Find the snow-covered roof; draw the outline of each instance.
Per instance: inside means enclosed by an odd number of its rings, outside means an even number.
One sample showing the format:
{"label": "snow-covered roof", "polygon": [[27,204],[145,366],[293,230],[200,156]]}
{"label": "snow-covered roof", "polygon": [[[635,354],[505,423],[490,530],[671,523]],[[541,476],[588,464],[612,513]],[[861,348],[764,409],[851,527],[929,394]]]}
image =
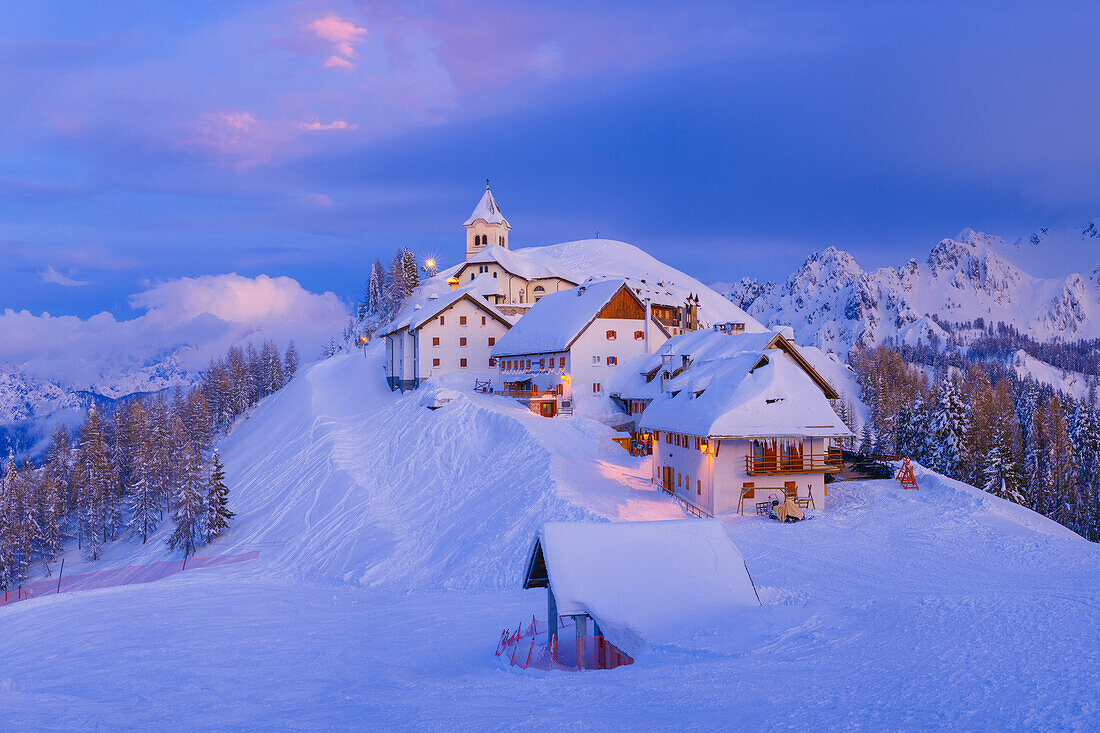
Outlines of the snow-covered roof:
{"label": "snow-covered roof", "polygon": [[634,295],[622,280],[605,280],[588,286],[572,288],[547,294],[534,304],[512,329],[498,340],[492,351],[494,357],[522,354],[547,353],[565,351],[621,289]]}
{"label": "snow-covered roof", "polygon": [[[757,361],[769,349],[779,349],[795,360],[819,386],[826,397],[833,398],[839,396],[833,386],[802,356],[799,348],[779,333],[771,332],[728,334],[706,328],[680,335],[666,341],[655,353],[636,356],[627,361],[605,381],[606,391],[623,399],[652,400],[662,395],[661,380],[654,375],[663,367],[676,375],[669,385],[669,391],[678,391],[681,383],[686,384],[690,381],[698,386],[708,378],[702,373],[712,374],[718,370],[709,362],[719,362],[746,354],[755,355]],[[695,372],[685,376],[685,360]]]}
{"label": "snow-covered roof", "polygon": [[492,224],[503,224],[510,226],[501,213],[489,188],[487,186],[484,194],[468,219],[464,222],[464,226],[468,226],[480,219]]}
{"label": "snow-covered roof", "polygon": [[437,277],[428,281],[415,292],[396,315],[393,321],[381,330],[380,335],[385,336],[405,328],[416,330],[455,303],[464,298],[468,299],[477,306],[502,322],[510,325],[515,319],[507,316],[485,300],[485,296],[502,294],[499,281],[486,274],[480,274],[467,284],[452,291],[449,284]]}
{"label": "snow-covered roof", "polygon": [[[680,354],[665,367],[674,373],[661,392],[659,373],[645,388],[644,396],[630,393],[631,383],[626,384],[624,398],[649,398],[653,400],[636,420],[641,427],[719,438],[784,437],[844,437],[852,434],[833,410],[820,383],[810,374],[816,374],[801,357],[786,348],[767,348],[772,343],[782,343],[780,334],[771,334],[772,340],[753,334],[735,335],[699,331],[670,340],[684,339],[683,344],[674,344],[670,352]],[[659,358],[654,364],[633,364],[635,373],[648,366],[662,367]],[[688,355],[688,364],[681,372],[675,373]]]}
{"label": "snow-covered roof", "polygon": [[683,520],[603,523],[551,522],[543,526],[529,560],[525,587],[544,587],[537,577],[540,554],[560,615],[590,614],[599,624],[606,637],[629,654],[636,653],[644,644],[664,644],[688,630],[693,633],[737,612],[739,608],[760,604],[742,556],[718,520]]}
{"label": "snow-covered roof", "polygon": [[468,265],[476,264],[497,263],[508,272],[528,280],[532,280],[556,277],[575,284],[580,282],[583,278],[574,272],[550,259],[529,256],[525,250],[513,251],[498,245],[491,245],[472,255],[457,272],[461,272]]}

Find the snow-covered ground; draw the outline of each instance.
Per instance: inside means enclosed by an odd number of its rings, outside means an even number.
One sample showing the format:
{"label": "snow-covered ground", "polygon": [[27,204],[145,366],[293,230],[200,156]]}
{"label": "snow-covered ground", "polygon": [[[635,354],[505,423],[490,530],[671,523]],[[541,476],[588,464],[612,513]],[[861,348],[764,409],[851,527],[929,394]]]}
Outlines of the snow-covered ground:
{"label": "snow-covered ground", "polygon": [[[431,393],[389,394],[374,354],[335,358],[315,366],[260,406],[222,445],[237,519],[223,542],[203,554],[260,548],[259,562],[182,574],[162,582],[34,599],[0,609],[0,719],[26,729],[266,729],[326,730],[531,728],[706,729],[1090,729],[1100,714],[1100,549],[1048,520],[963,485],[918,470],[919,492],[903,492],[893,480],[830,484],[830,506],[811,521],[786,526],[753,516],[722,518],[761,592],[763,604],[716,628],[700,628],[677,645],[649,646],[632,665],[607,672],[547,673],[504,667],[492,653],[502,628],[545,613],[545,592],[517,590],[535,529],[548,519],[679,519],[680,510],[651,487],[643,460],[629,458],[609,440],[610,430],[592,419],[540,419],[506,398],[472,394],[459,377],[433,388],[460,394],[437,411],[422,406]],[[123,542],[111,548],[103,566],[165,557],[160,537],[143,546]]]}

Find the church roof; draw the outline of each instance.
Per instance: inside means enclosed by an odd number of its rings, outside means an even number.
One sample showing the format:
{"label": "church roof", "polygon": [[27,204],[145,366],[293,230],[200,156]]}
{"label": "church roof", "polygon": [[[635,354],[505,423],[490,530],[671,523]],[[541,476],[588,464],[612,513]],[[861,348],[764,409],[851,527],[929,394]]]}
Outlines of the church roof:
{"label": "church roof", "polygon": [[464,222],[464,226],[468,226],[477,220],[481,219],[491,224],[498,224],[502,223],[510,227],[507,221],[501,213],[489,188],[487,187],[483,196],[473,211],[470,217]]}

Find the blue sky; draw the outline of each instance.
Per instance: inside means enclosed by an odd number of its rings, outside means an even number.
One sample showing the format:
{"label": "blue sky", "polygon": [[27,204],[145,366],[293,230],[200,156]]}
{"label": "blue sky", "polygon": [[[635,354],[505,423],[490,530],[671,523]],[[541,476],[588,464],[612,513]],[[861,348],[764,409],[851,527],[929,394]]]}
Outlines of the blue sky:
{"label": "blue sky", "polygon": [[967,226],[1014,238],[1043,225],[1071,227],[1100,215],[1100,42],[1100,12],[1087,3],[679,3],[307,2],[7,3],[0,25],[0,215],[0,307],[85,317],[102,310],[126,317],[132,294],[171,279],[232,272],[292,277],[310,291],[355,297],[370,264],[405,243],[450,265],[463,255],[462,222],[476,203],[486,176],[511,223],[513,247],[600,236],[624,239],[705,280],[782,277],[813,251],[831,244],[852,252],[866,267],[899,263]]}

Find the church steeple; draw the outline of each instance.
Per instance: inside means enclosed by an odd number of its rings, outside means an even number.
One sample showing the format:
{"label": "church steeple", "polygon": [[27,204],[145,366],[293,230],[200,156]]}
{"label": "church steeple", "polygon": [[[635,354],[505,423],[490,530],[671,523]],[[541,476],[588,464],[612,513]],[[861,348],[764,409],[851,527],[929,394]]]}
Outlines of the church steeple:
{"label": "church steeple", "polygon": [[487,178],[485,192],[469,218],[465,222],[467,244],[466,255],[467,260],[473,255],[489,246],[496,245],[508,249],[508,233],[511,227],[507,220],[503,217],[488,185],[489,182]]}

